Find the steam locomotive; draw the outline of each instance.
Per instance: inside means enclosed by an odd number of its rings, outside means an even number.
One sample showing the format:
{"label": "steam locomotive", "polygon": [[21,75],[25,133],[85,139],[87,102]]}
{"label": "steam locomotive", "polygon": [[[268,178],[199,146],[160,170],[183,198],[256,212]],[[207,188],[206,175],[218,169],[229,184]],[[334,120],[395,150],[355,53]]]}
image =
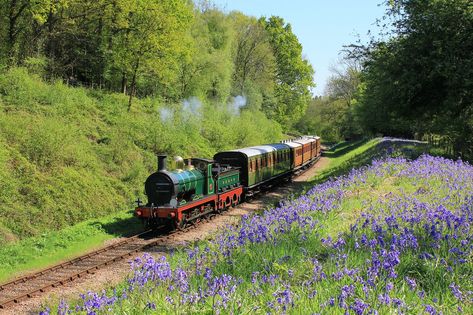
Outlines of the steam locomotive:
{"label": "steam locomotive", "polygon": [[158,154],[158,169],[145,180],[145,192],[149,201],[143,206],[139,201],[134,214],[140,218],[151,228],[157,228],[163,225],[171,229],[182,229],[211,214],[218,214],[239,203],[266,188],[288,179],[297,173],[309,167],[317,161],[321,154],[320,137],[314,136],[304,136],[299,138],[285,141],[279,143],[256,146],[216,153],[212,160],[200,158],[191,158],[184,160],[185,167],[171,170],[166,169],[167,156]]}

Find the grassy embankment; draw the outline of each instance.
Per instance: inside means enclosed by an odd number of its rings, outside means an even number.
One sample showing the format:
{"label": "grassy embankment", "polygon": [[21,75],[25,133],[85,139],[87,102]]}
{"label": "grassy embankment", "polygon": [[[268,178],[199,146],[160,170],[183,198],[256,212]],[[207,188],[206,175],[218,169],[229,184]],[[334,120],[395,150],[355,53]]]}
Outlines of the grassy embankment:
{"label": "grassy embankment", "polygon": [[130,210],[137,197],[143,198],[143,181],[156,166],[155,152],[165,152],[171,155],[211,157],[217,151],[243,146],[272,142],[281,139],[281,127],[266,119],[263,113],[243,110],[240,115],[231,104],[201,104],[195,99],[185,103],[171,103],[158,99],[149,98],[136,101],[131,111],[127,112],[127,98],[123,95],[82,88],[71,88],[59,82],[47,83],[21,69],[12,69],[0,75],[0,282],[12,276],[14,272],[43,266],[101,245],[103,240],[128,233],[129,229],[116,228],[121,224],[130,224],[132,230],[136,228],[137,222],[129,222]]}
{"label": "grassy embankment", "polygon": [[[386,160],[316,186],[305,195],[261,215],[243,219],[242,225],[226,232],[214,241],[200,242],[192,249],[187,249],[170,256],[165,260],[154,260],[147,256],[143,262],[138,262],[132,280],[106,295],[87,295],[79,304],[85,310],[132,314],[177,313],[181,312],[214,314],[217,309],[225,314],[231,311],[239,313],[286,313],[296,314],[318,312],[336,314],[346,310],[354,314],[367,314],[371,309],[382,313],[401,312],[414,314],[442,312],[446,314],[454,314],[471,308],[471,277],[473,273],[471,257],[471,227],[468,222],[469,202],[473,186],[471,165],[423,156],[419,161],[411,162],[402,159]],[[334,157],[332,166],[349,165],[350,159],[371,150],[397,156],[405,145],[376,140],[371,142],[354,144],[345,154]],[[407,154],[417,154],[408,147]],[[343,150],[340,146],[331,152]]]}

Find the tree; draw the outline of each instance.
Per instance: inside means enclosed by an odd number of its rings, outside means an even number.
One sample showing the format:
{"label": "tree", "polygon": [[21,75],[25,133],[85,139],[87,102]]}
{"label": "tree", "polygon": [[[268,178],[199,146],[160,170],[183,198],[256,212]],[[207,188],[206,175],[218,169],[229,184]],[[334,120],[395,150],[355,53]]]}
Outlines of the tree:
{"label": "tree", "polygon": [[231,85],[231,77],[233,70],[233,63],[231,57],[231,49],[234,38],[230,21],[225,14],[204,2],[200,9],[194,11],[194,18],[190,33],[189,54],[179,56],[179,77],[177,86],[181,86],[179,96],[185,98],[192,96],[196,96],[219,102],[225,102],[230,95]]}
{"label": "tree", "polygon": [[34,48],[40,33],[47,23],[51,24],[52,16],[58,11],[67,5],[68,0],[39,0],[35,1],[23,0],[0,0],[0,25],[2,26],[3,34],[0,30],[0,38],[5,44],[3,48],[4,51],[3,55],[8,59],[8,63],[12,65],[17,65],[23,61]]}
{"label": "tree", "polygon": [[356,60],[345,58],[341,59],[338,67],[331,67],[332,74],[329,78],[326,86],[324,94],[333,99],[341,99],[345,101],[347,106],[351,107],[358,91],[359,86],[361,82],[361,67]]}
{"label": "tree", "polygon": [[181,48],[179,40],[184,33],[192,16],[190,8],[186,3],[176,0],[154,0],[150,1],[140,0],[134,0],[122,5],[121,17],[123,25],[112,39],[112,45],[113,49],[110,53],[111,69],[119,71],[122,75],[123,90],[130,79],[128,95],[129,94],[128,110],[132,109],[132,98],[136,95],[138,78],[145,75],[160,79],[166,79],[162,75],[165,70],[172,66],[172,63],[176,62],[175,57]]}
{"label": "tree", "polygon": [[452,139],[458,154],[472,156],[473,132],[473,115],[472,111],[473,89],[473,11],[473,3],[468,0],[395,0],[389,2],[391,6],[388,15],[394,21],[393,26],[395,37],[387,41],[376,41],[369,47],[365,56],[363,79],[366,86],[359,115],[363,118],[368,131],[409,137],[432,133],[444,135]]}
{"label": "tree", "polygon": [[359,65],[351,59],[344,58],[340,60],[339,65],[331,68],[332,74],[329,79],[323,97],[314,98],[309,105],[304,115],[298,122],[296,126],[298,130],[304,133],[314,134],[321,134],[326,141],[339,141],[349,139],[359,138],[362,133],[356,114],[356,110],[358,103],[359,94],[362,84],[361,85]]}
{"label": "tree", "polygon": [[233,55],[234,70],[233,75],[233,94],[249,96],[248,106],[254,107],[261,104],[263,97],[274,93],[275,77],[276,66],[274,57],[267,33],[262,24],[258,22],[255,18],[248,17],[238,12],[234,12],[232,16],[234,27],[236,31]]}
{"label": "tree", "polygon": [[314,72],[312,67],[309,62],[302,57],[302,46],[293,32],[290,24],[286,24],[282,18],[273,16],[268,19],[260,18],[260,22],[265,26],[276,61],[276,85],[275,90],[276,102],[267,102],[263,105],[263,109],[268,116],[279,122],[287,130],[298,119],[302,116],[311,98],[310,88],[314,86],[313,79]]}

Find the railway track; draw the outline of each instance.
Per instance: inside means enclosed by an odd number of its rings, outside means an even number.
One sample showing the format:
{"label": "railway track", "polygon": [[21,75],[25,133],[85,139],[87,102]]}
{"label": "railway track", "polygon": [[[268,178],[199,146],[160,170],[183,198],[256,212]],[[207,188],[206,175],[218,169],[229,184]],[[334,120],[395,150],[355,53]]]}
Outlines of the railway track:
{"label": "railway track", "polygon": [[[156,246],[165,246],[167,241],[172,237],[184,233],[194,226],[192,225],[181,230],[176,230],[170,233],[159,235],[155,232],[151,231],[146,231],[97,250],[78,257],[63,263],[58,264],[35,273],[21,277],[6,283],[0,284],[0,309],[5,309],[30,298],[37,296],[54,288],[62,286],[75,280],[97,272],[97,270],[121,260],[128,258],[145,249]],[[216,215],[212,214],[203,220],[207,220],[211,219]],[[296,175],[299,176],[305,173],[311,167]]]}
{"label": "railway track", "polygon": [[90,274],[94,274],[97,270],[121,260],[128,258],[141,251],[147,248],[159,245],[164,245],[166,241],[172,236],[185,232],[185,230],[175,232],[165,235],[155,235],[156,232],[146,231],[113,244],[63,263],[44,269],[40,271],[11,281],[0,285],[0,309],[5,309],[17,303],[36,296],[55,288]]}

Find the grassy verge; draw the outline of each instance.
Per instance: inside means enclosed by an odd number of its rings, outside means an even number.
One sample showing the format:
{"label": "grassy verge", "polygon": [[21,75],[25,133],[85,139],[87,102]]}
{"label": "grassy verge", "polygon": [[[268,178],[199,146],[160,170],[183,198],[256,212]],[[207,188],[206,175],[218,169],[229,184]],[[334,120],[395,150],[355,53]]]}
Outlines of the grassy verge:
{"label": "grassy verge", "polygon": [[431,148],[425,143],[412,142],[399,139],[376,138],[369,140],[365,139],[356,141],[344,142],[338,144],[325,151],[323,154],[329,161],[325,167],[319,171],[317,175],[310,181],[309,186],[323,182],[331,177],[344,174],[355,168],[370,164],[372,160],[390,156],[404,156],[413,160],[423,153],[430,152]]}
{"label": "grassy verge", "polygon": [[117,214],[107,216],[97,220],[89,220],[64,229],[60,231],[51,231],[38,236],[22,240],[16,243],[4,245],[0,249],[0,283],[6,282],[20,275],[31,271],[45,268],[70,259],[103,246],[104,241],[117,237],[129,235],[140,232],[143,228],[140,222],[134,218],[130,211],[124,211]]}

